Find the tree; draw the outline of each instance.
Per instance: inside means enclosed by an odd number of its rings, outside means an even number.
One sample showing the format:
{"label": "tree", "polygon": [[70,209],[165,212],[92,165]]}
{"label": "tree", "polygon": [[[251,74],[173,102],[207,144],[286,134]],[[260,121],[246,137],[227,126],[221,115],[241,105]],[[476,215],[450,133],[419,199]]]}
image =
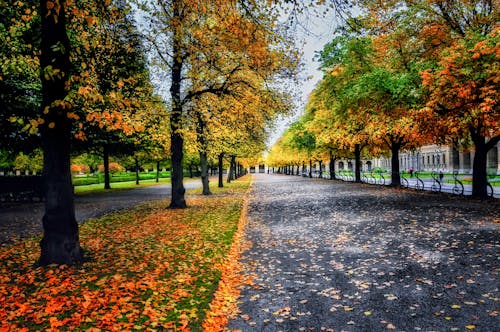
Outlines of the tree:
{"label": "tree", "polygon": [[101,154],[103,159],[105,180],[104,185],[105,189],[110,189],[109,164],[110,155],[120,155],[131,154],[136,150],[141,134],[147,126],[151,127],[151,123],[157,121],[158,101],[154,96],[149,77],[141,36],[137,31],[133,17],[124,1],[118,0],[113,2],[101,3],[89,9],[94,11],[95,18],[79,39],[74,41],[78,46],[78,58],[83,64],[78,78],[74,79],[73,100],[82,112],[76,116],[87,120],[87,125],[79,129],[77,133],[79,140],[75,146],[81,151],[92,150]]}
{"label": "tree", "polygon": [[34,1],[18,1],[9,3],[1,0],[0,9],[0,66],[0,124],[0,140],[2,144],[2,149],[7,150],[14,155],[20,152],[29,153],[40,145],[40,136],[36,134],[30,123],[36,122],[36,117],[33,117],[33,112],[37,113],[40,107],[41,99],[41,83],[39,77],[40,33],[40,17],[37,13],[38,3]]}
{"label": "tree", "polygon": [[[499,5],[497,1],[483,0],[431,0],[423,3],[408,1],[393,1],[382,4],[372,1],[361,1],[379,23],[377,27],[391,27],[395,25],[405,25],[413,27],[403,39],[398,36],[392,39],[407,42],[419,51],[417,65],[420,69],[423,84],[428,92],[422,96],[427,99],[420,115],[421,127],[439,143],[472,142],[476,150],[473,166],[473,197],[486,198],[486,154],[498,141],[498,80],[498,21]],[[389,12],[398,13],[394,15],[384,15]]]}
{"label": "tree", "polygon": [[428,92],[428,99],[426,107],[422,109],[422,115],[426,123],[433,122],[433,126],[429,128],[434,136],[443,142],[449,142],[457,138],[462,139],[470,135],[475,148],[475,152],[473,164],[473,190],[472,195],[479,198],[487,197],[486,187],[487,183],[487,152],[498,144],[500,140],[500,130],[498,124],[500,120],[500,113],[498,109],[500,94],[499,82],[500,72],[500,28],[497,28],[485,36],[471,32],[451,46],[444,49],[441,53],[441,58],[435,69],[429,69],[422,72],[423,82]]}
{"label": "tree", "polygon": [[361,155],[364,148],[370,143],[367,127],[367,116],[370,112],[369,107],[363,103],[352,103],[356,96],[356,81],[363,75],[371,70],[372,62],[371,40],[367,37],[359,37],[346,34],[335,37],[318,55],[322,67],[325,72],[324,76],[313,92],[313,107],[319,108],[318,116],[326,116],[325,122],[328,126],[328,135],[332,135],[329,140],[336,146],[342,150],[348,150],[355,155],[355,182],[361,182]]}
{"label": "tree", "polygon": [[45,265],[53,263],[70,265],[83,261],[83,251],[79,244],[78,225],[75,218],[73,196],[73,188],[71,182],[70,160],[71,122],[67,115],[67,111],[71,108],[71,104],[65,100],[68,94],[68,81],[70,70],[70,63],[69,54],[70,46],[66,31],[65,3],[61,0],[58,4],[48,0],[42,0],[40,10],[42,23],[41,54],[40,58],[42,91],[42,123],[40,127],[44,156],[43,165],[45,201],[45,213],[43,217],[43,224],[44,234],[40,243],[41,249],[40,264]]}
{"label": "tree", "polygon": [[250,70],[265,78],[276,74],[282,64],[289,63],[283,72],[292,67],[290,60],[296,52],[283,53],[285,42],[272,27],[276,17],[268,15],[263,8],[259,8],[252,3],[237,3],[214,0],[207,2],[160,1],[157,6],[148,8],[147,4],[141,2],[141,7],[146,9],[145,15],[149,17],[148,39],[156,53],[155,62],[159,69],[168,70],[167,80],[170,84],[170,98],[171,108],[170,112],[172,175],[172,189],[171,208],[186,208],[183,182],[182,167],[184,139],[182,135],[187,113],[195,99],[205,94],[223,95],[246,84],[245,74]]}

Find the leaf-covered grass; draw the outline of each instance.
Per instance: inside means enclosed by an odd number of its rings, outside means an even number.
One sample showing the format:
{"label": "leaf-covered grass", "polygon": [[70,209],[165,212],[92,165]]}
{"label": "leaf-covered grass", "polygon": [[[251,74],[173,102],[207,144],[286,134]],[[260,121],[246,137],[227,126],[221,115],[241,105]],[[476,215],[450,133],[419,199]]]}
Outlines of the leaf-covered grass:
{"label": "leaf-covered grass", "polygon": [[92,260],[78,267],[52,266],[41,268],[33,265],[39,254],[38,239],[33,239],[0,248],[0,330],[39,330],[51,328],[55,330],[87,330],[91,328],[114,331],[139,329],[160,330],[201,330],[201,326],[223,271],[244,204],[244,194],[249,186],[250,178],[246,177],[227,186],[216,195],[209,197],[198,195],[188,195],[188,210],[167,210],[168,202],[147,203],[127,211],[120,212],[86,222],[80,228],[80,241]]}

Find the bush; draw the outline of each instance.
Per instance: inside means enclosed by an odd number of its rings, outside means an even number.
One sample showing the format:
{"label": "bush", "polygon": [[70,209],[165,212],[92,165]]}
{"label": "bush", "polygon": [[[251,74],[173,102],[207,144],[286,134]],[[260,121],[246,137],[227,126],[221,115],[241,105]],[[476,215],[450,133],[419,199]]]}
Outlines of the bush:
{"label": "bush", "polygon": [[98,184],[99,182],[99,181],[98,177],[75,177],[77,178],[73,178],[72,182],[74,186],[78,186],[94,184]]}

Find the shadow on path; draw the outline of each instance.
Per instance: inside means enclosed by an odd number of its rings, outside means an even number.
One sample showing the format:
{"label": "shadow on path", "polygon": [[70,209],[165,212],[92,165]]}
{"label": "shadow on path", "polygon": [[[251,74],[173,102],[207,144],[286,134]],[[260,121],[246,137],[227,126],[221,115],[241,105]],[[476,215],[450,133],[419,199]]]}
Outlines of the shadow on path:
{"label": "shadow on path", "polygon": [[246,273],[255,275],[254,284],[243,288],[239,306],[241,313],[229,323],[228,328],[245,331],[462,331],[470,329],[482,331],[498,331],[500,294],[498,287],[500,236],[499,228],[500,212],[498,201],[483,202],[456,197],[343,182],[275,175],[255,175],[248,213],[247,237],[253,246],[242,255]]}

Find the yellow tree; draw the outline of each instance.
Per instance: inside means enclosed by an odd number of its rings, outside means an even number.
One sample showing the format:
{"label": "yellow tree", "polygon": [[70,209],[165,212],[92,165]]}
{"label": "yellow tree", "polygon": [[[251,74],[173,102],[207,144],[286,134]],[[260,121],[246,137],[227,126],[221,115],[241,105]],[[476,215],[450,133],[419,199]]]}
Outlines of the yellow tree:
{"label": "yellow tree", "polygon": [[235,85],[245,84],[246,78],[242,75],[250,69],[263,77],[269,76],[280,65],[282,52],[278,52],[282,41],[272,27],[275,17],[266,13],[264,7],[259,8],[249,1],[249,6],[235,1],[227,1],[215,0],[203,2],[199,1],[158,1],[155,5],[145,2],[139,1],[141,8],[146,8],[148,39],[155,53],[154,60],[158,68],[166,70],[165,77],[170,86],[171,109],[170,113],[172,172],[172,198],[170,206],[174,208],[186,208],[182,179],[183,139],[182,135],[183,121],[193,100],[205,94],[228,94]]}
{"label": "yellow tree", "polygon": [[316,145],[329,159],[329,167],[330,179],[336,179],[335,161],[339,159],[352,157],[348,147],[346,147],[343,141],[343,131],[339,131],[339,123],[335,121],[331,110],[326,105],[325,101],[319,98],[317,91],[313,91],[309,98],[305,111],[311,114],[311,118],[306,125],[307,130],[313,134],[316,140]]}

